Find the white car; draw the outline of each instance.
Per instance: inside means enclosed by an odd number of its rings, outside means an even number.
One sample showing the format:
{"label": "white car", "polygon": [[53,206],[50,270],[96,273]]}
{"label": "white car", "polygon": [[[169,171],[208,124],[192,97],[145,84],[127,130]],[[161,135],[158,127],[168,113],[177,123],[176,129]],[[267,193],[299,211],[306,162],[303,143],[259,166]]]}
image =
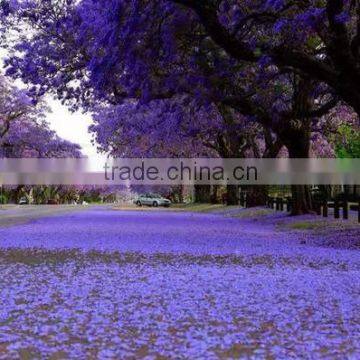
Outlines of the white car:
{"label": "white car", "polygon": [[27,198],[25,197],[21,197],[18,204],[21,205],[25,205],[29,204],[29,202]]}
{"label": "white car", "polygon": [[134,204],[138,206],[142,206],[144,205],[156,207],[162,206],[164,207],[168,207],[171,205],[171,201],[157,194],[143,194],[138,197],[134,200]]}

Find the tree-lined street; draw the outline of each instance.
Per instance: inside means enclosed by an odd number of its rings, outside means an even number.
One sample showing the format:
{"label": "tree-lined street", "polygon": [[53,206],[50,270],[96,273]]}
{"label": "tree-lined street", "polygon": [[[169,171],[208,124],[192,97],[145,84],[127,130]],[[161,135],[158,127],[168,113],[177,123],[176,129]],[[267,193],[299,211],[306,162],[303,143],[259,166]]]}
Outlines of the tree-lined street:
{"label": "tree-lined street", "polygon": [[[360,0],[0,0],[0,265],[0,359],[157,359],[360,359],[360,176]],[[173,182],[166,182],[156,167],[146,167],[146,179],[135,177],[135,169],[116,165],[115,157],[124,164],[138,158],[144,166],[149,159],[167,167],[167,177],[177,159],[188,159],[189,182],[178,172]],[[256,176],[245,183],[227,176],[236,169],[245,175],[244,158]],[[211,165],[232,159],[237,166],[229,171]],[[198,168],[200,158],[210,161],[209,167]],[[265,166],[268,159],[280,159],[269,168]],[[219,183],[210,173],[224,176]],[[298,158],[307,166],[300,170]]]}

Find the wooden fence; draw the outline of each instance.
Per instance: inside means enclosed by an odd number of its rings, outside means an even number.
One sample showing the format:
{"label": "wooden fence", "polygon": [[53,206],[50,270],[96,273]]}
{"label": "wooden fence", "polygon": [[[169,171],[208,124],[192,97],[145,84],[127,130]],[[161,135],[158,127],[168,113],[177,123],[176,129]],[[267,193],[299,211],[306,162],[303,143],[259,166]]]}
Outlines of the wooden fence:
{"label": "wooden fence", "polygon": [[[329,216],[329,208],[334,208],[334,219],[340,219],[342,212],[342,218],[346,220],[349,218],[349,209],[352,210],[357,211],[358,217],[358,221],[360,224],[360,199],[357,204],[349,206],[349,202],[345,200],[337,200],[333,201],[325,201],[321,202],[317,201],[314,202],[314,208],[317,214],[326,218]],[[291,198],[269,197],[267,203],[268,207],[277,211],[284,211],[285,208],[287,212],[290,212],[292,207],[292,202]]]}

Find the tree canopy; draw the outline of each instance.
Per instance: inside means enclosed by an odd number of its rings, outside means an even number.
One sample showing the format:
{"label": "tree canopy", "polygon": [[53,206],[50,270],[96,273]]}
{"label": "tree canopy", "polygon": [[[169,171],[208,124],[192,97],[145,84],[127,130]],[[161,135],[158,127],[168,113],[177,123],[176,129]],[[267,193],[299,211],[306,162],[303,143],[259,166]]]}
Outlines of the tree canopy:
{"label": "tree canopy", "polygon": [[360,66],[359,62],[360,26],[360,2],[356,0],[308,0],[304,1],[282,0],[161,0],[157,1],[137,0],[51,0],[43,1],[3,0],[1,4],[2,44],[9,54],[5,62],[6,74],[27,84],[29,98],[37,102],[45,93],[50,93],[74,110],[80,109],[93,115],[95,124],[90,129],[99,145],[99,150],[118,155],[139,156],[211,156],[236,157],[241,156],[276,157],[284,146],[289,156],[294,158],[333,155],[328,138],[338,124],[335,114],[351,113],[357,119],[360,112]]}

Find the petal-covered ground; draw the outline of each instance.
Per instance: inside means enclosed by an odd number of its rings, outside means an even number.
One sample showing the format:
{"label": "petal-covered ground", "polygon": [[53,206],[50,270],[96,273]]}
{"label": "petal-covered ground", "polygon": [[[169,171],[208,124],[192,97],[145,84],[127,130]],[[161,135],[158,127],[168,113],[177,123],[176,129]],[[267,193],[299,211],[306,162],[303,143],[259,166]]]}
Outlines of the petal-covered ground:
{"label": "petal-covered ground", "polygon": [[356,359],[360,357],[360,251],[320,246],[300,232],[277,228],[274,220],[255,221],[212,214],[118,211],[94,209],[33,220],[29,223],[0,229],[0,359],[23,358],[81,359],[148,358],[260,358]]}

